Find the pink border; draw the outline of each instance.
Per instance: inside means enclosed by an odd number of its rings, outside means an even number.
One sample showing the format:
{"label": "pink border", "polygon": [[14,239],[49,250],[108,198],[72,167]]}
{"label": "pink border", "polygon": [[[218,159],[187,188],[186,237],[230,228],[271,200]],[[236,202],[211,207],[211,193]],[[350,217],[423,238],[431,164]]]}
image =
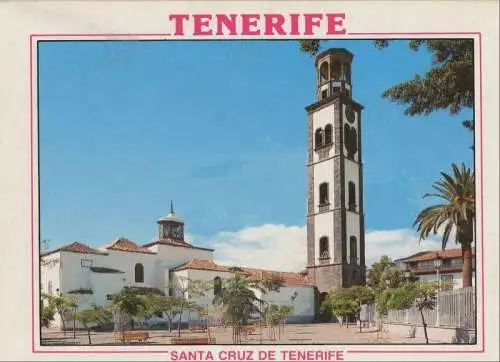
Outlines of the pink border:
{"label": "pink border", "polygon": [[[167,350],[135,350],[131,349],[117,350],[101,350],[83,351],[46,348],[42,350],[36,350],[37,325],[35,317],[35,297],[36,293],[35,286],[39,283],[35,283],[35,217],[34,213],[35,203],[34,195],[36,186],[34,178],[35,174],[34,155],[34,110],[33,97],[34,87],[33,70],[34,60],[33,43],[39,40],[35,38],[49,38],[60,37],[69,38],[102,37],[110,38],[123,37],[160,37],[169,38],[171,34],[124,33],[126,34],[30,34],[29,39],[30,69],[29,73],[30,95],[30,174],[31,180],[30,191],[31,231],[30,235],[31,243],[31,290],[32,308],[31,312],[32,346],[32,353],[47,354],[86,354],[90,355],[101,354],[150,354],[167,353]],[[377,38],[382,36],[391,37],[401,37],[430,35],[437,36],[441,35],[454,36],[467,35],[477,37],[479,46],[479,86],[480,90],[479,97],[479,154],[480,176],[479,180],[481,201],[480,206],[482,217],[484,209],[483,162],[483,144],[482,140],[483,130],[483,86],[482,55],[482,34],[478,32],[398,32],[394,33],[376,32],[353,32],[348,35],[364,37],[368,36]],[[485,353],[485,334],[484,273],[481,272],[481,304],[482,308],[481,329],[477,334],[481,336],[482,342],[480,350],[473,349],[431,350],[420,349],[414,350],[380,349],[345,350],[348,354],[358,353],[363,354],[386,353],[394,354],[417,353],[444,353]],[[484,238],[483,234],[484,226],[484,216],[480,220],[481,232],[481,271],[484,271]]]}

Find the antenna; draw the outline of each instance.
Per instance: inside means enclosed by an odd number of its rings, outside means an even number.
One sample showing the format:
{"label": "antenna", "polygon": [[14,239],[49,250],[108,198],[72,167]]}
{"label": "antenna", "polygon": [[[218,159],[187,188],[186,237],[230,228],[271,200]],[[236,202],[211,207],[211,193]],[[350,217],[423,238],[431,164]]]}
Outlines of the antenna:
{"label": "antenna", "polygon": [[174,214],[173,200],[171,200],[170,211],[171,214]]}

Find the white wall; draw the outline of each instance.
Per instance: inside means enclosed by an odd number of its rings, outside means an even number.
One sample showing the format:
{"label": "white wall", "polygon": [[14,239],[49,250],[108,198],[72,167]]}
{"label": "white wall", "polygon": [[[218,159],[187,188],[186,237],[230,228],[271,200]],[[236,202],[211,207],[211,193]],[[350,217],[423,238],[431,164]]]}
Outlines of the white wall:
{"label": "white wall", "polygon": [[335,191],[334,188],[334,159],[330,159],[314,165],[313,167],[314,177],[314,213],[319,213],[319,204],[320,200],[319,185],[323,183],[328,183],[328,199],[331,208],[333,208]]}
{"label": "white wall", "polygon": [[209,250],[195,249],[197,248],[178,247],[161,244],[157,244],[149,248],[153,251],[158,252],[154,263],[153,270],[155,284],[158,289],[163,289],[167,285],[167,281],[165,277],[165,269],[170,269],[180,265],[194,258],[201,260],[213,260],[213,252]]}
{"label": "white wall", "polygon": [[41,272],[40,277],[41,281],[40,290],[41,293],[49,293],[49,284],[51,285],[52,293],[56,293],[56,289],[60,289],[60,272],[61,270],[60,265],[61,257],[61,253],[58,252],[48,255],[41,260]]}
{"label": "white wall", "polygon": [[[293,317],[309,317],[313,318],[315,314],[315,299],[314,288],[310,286],[304,286],[286,285],[279,290],[279,292],[271,292],[263,296],[259,290],[254,290],[256,296],[271,304],[282,305],[289,305],[293,308],[289,317],[293,320]],[[292,305],[291,298],[296,291],[297,296]]]}
{"label": "white wall", "polygon": [[[297,291],[297,296],[293,305],[293,310],[290,317],[300,317],[305,318],[310,317],[314,317],[315,309],[314,288],[310,286],[301,286],[287,285],[281,288],[279,292],[272,292],[265,295],[265,301],[273,304],[282,305],[292,305],[291,300],[292,295]],[[200,306],[211,307],[214,298],[213,289],[213,279],[218,276],[222,279],[229,279],[234,277],[234,273],[217,271],[195,270],[191,269],[175,272],[174,274],[176,278],[182,278],[197,281],[205,281],[210,283],[210,289],[206,291],[204,296],[191,299]],[[182,318],[183,322],[196,321],[200,319],[197,313],[193,312],[189,314],[185,312]],[[258,299],[262,298],[261,291],[253,289]]]}

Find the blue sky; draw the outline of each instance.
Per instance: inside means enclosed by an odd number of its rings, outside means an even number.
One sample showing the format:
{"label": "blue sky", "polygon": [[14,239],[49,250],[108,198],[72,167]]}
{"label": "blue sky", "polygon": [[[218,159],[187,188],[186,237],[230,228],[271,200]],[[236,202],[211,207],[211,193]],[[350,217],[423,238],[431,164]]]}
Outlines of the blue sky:
{"label": "blue sky", "polygon": [[[201,244],[222,231],[235,231],[266,224],[304,226],[306,211],[306,185],[307,119],[304,107],[314,102],[315,72],[313,59],[298,50],[297,41],[181,41],[159,42],[134,41],[76,42],[44,42],[39,44],[39,97],[41,237],[50,240],[51,249],[77,240],[96,246],[104,245],[121,235],[138,242],[149,242],[156,234],[156,219],[168,213],[171,198],[178,214],[185,219],[188,234],[198,235]],[[423,117],[404,117],[402,107],[380,96],[385,89],[418,73],[422,74],[430,68],[431,58],[427,51],[414,52],[402,41],[383,51],[374,48],[372,41],[330,41],[324,46],[345,47],[353,53],[353,94],[356,101],[364,105],[363,140],[366,230],[410,229],[415,216],[425,203],[422,197],[442,170],[449,170],[452,162],[472,162],[471,134],[462,127],[461,120],[471,118],[469,110],[453,118],[442,112]]]}

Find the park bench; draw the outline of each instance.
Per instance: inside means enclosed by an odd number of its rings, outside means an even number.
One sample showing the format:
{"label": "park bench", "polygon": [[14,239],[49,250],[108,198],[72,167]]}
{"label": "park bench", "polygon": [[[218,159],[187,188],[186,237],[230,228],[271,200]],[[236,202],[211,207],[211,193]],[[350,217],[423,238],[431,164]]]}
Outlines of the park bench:
{"label": "park bench", "polygon": [[215,344],[215,338],[203,337],[173,337],[171,340],[171,344],[176,345],[200,345]]}
{"label": "park bench", "polygon": [[206,332],[207,330],[207,326],[203,325],[191,325],[189,328],[190,331],[193,332]]}
{"label": "park bench", "polygon": [[256,327],[252,325],[248,326],[244,326],[243,328],[243,332],[248,335],[252,334],[256,332]]}
{"label": "park bench", "polygon": [[136,341],[139,342],[145,342],[150,338],[148,332],[134,331],[128,331],[126,332],[122,332],[120,335],[120,339],[123,343]]}

